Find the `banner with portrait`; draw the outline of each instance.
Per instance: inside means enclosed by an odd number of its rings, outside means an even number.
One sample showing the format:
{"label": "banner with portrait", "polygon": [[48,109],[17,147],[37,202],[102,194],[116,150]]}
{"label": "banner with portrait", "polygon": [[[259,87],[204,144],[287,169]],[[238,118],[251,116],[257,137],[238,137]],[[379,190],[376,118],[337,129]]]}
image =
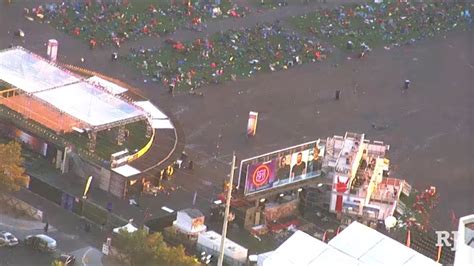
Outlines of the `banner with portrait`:
{"label": "banner with portrait", "polygon": [[245,179],[245,187],[244,194],[247,195],[258,192],[287,185],[304,180],[317,177],[321,175],[322,161],[324,154],[324,147],[319,145],[319,141],[314,141],[266,154],[242,161],[241,164],[240,178]]}

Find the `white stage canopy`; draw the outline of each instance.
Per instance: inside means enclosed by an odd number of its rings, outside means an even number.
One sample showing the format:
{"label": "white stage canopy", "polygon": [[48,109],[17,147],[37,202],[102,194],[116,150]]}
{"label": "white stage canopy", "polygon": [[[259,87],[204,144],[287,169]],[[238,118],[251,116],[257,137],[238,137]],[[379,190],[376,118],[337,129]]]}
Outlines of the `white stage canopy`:
{"label": "white stage canopy", "polygon": [[120,94],[125,92],[128,91],[127,89],[120,86],[107,80],[101,78],[96,76],[94,76],[92,77],[87,79],[90,83],[99,85],[109,92],[114,95]]}
{"label": "white stage canopy", "polygon": [[152,122],[152,128],[157,129],[173,129],[174,127],[170,120],[168,119],[161,120],[157,119],[153,119]]}
{"label": "white stage canopy", "polygon": [[[57,108],[58,110],[67,114],[94,127],[106,125],[113,123],[141,117],[146,117],[146,113],[140,108],[121,99],[116,97],[107,91],[85,81],[81,80],[81,78],[50,63],[44,59],[20,47],[0,51],[0,79],[32,95]],[[117,92],[119,86],[110,89],[112,93]]]}
{"label": "white stage canopy", "polygon": [[136,101],[135,103],[136,105],[141,107],[142,108],[151,115],[152,119],[168,119],[168,117],[160,110],[149,101]]}
{"label": "white stage canopy", "polygon": [[149,113],[151,117],[152,127],[155,129],[173,129],[174,127],[172,123],[166,115],[154,105],[149,101],[137,101],[134,103],[138,106],[139,106],[145,110],[145,112]]}
{"label": "white stage canopy", "polygon": [[34,95],[70,115],[93,126],[98,126],[145,115],[143,111],[136,107],[92,85],[85,82],[82,82],[54,89],[36,93]]}
{"label": "white stage canopy", "polygon": [[16,47],[8,50],[0,51],[0,80],[8,83],[21,90],[29,93],[36,92],[80,81],[81,78],[67,71],[65,71],[55,66],[44,59],[20,47]]}

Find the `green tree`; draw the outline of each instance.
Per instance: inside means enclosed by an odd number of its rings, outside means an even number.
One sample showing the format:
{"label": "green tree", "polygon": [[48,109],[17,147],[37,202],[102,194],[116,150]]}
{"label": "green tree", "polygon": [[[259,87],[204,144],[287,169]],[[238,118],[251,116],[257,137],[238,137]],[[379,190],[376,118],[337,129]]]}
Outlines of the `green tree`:
{"label": "green tree", "polygon": [[64,266],[64,263],[57,259],[55,259],[51,264],[51,266]]}
{"label": "green tree", "polygon": [[185,248],[181,245],[174,247],[170,247],[165,245],[160,248],[155,249],[154,256],[154,261],[160,265],[184,266],[193,265],[197,265],[196,258],[189,256],[185,255]]}
{"label": "green tree", "polygon": [[183,246],[173,247],[169,247],[164,241],[163,237],[160,233],[156,233],[148,235],[144,230],[138,230],[132,233],[122,230],[113,242],[116,249],[129,260],[130,265],[134,266],[137,265],[154,265],[185,266],[198,265],[194,257],[188,256],[185,254],[185,250]]}
{"label": "green tree", "polygon": [[0,190],[13,191],[17,191],[21,188],[27,186],[28,182],[28,178],[25,174],[25,170],[22,166],[23,162],[23,159],[21,155],[21,147],[19,143],[15,142],[11,142],[7,144],[0,144]]}

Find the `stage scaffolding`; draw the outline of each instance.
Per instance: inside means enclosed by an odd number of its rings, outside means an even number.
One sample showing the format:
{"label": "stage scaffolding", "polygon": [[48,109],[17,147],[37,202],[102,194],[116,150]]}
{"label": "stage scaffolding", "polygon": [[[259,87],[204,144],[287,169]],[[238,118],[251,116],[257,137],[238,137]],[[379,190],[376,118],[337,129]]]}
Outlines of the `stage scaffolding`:
{"label": "stage scaffolding", "polygon": [[77,129],[95,133],[139,121],[149,118],[149,114],[124,96],[114,95],[102,87],[85,80],[89,77],[79,76],[20,47],[15,47],[0,51],[0,82],[10,85],[5,89],[0,91],[0,103],[21,114],[26,118],[31,119],[58,133],[67,133]]}

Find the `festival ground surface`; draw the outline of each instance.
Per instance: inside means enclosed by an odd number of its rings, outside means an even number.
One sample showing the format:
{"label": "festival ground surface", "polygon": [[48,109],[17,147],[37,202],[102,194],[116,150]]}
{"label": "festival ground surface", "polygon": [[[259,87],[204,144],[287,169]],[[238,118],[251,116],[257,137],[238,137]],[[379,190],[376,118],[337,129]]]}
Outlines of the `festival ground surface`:
{"label": "festival ground surface", "polygon": [[[438,38],[421,41],[413,45],[388,50],[376,49],[367,57],[361,60],[347,60],[345,55],[337,55],[322,64],[311,64],[295,67],[291,70],[257,75],[245,80],[211,86],[204,90],[204,97],[191,97],[179,94],[173,98],[155,84],[144,83],[140,76],[123,65],[110,61],[111,49],[98,49],[91,52],[87,45],[44,24],[34,23],[18,18],[23,6],[0,7],[0,47],[5,48],[11,43],[22,44],[13,38],[13,31],[21,28],[27,33],[23,46],[41,54],[45,53],[44,43],[52,37],[60,41],[60,60],[66,63],[84,66],[116,77],[143,89],[143,93],[165,110],[177,117],[186,134],[187,149],[197,165],[193,174],[184,174],[172,181],[184,188],[190,200],[195,190],[204,201],[209,200],[210,183],[213,188],[219,188],[227,174],[232,151],[236,150],[239,158],[244,158],[313,139],[351,131],[366,132],[369,139],[381,140],[391,145],[390,157],[394,176],[405,178],[417,188],[423,188],[427,185],[436,185],[442,197],[436,220],[445,228],[451,229],[449,215],[453,211],[459,216],[472,212],[473,195],[471,190],[474,186],[473,173],[474,144],[471,139],[474,114],[472,108],[474,98],[472,93],[474,68],[473,37],[472,29],[466,32],[454,32]],[[260,119],[256,137],[252,140],[244,137],[248,111],[259,111]],[[183,31],[174,35],[184,40],[194,39],[196,34]],[[412,80],[412,87],[403,94],[400,88],[404,79]],[[284,11],[286,15],[301,14],[299,7],[289,7]],[[333,99],[335,89],[342,89],[342,100],[335,103]],[[227,28],[237,28],[252,21],[240,20]],[[223,27],[209,25],[209,30]],[[143,44],[156,43],[146,39]]]}

